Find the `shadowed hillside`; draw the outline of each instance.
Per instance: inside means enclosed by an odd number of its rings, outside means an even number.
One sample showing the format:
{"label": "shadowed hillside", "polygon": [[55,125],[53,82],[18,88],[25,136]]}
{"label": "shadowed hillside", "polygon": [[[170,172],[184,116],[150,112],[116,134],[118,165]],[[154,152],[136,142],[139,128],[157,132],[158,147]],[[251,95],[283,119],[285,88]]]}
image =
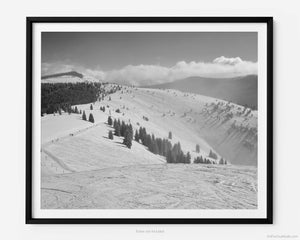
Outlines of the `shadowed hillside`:
{"label": "shadowed hillside", "polygon": [[172,89],[181,90],[179,91],[195,93],[212,97],[229,101],[245,106],[249,106],[253,109],[257,109],[257,75],[248,75],[240,77],[232,78],[225,78],[221,79],[217,78],[190,77],[172,82],[163,84],[148,86],[149,88]]}
{"label": "shadowed hillside", "polygon": [[71,72],[56,73],[58,74],[45,75],[41,77],[42,83],[65,83],[73,83],[86,82],[90,82],[99,83],[99,80],[96,78],[95,77],[80,73],[79,73],[75,71],[69,71]]}

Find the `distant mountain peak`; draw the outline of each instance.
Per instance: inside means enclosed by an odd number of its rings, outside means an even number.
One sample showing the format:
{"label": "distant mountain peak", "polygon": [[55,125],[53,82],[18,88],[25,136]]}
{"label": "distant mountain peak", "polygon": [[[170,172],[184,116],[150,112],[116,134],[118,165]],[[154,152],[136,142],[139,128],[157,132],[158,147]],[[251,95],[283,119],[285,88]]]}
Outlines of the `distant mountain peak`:
{"label": "distant mountain peak", "polygon": [[99,82],[100,80],[94,77],[74,71],[70,71],[68,72],[58,73],[49,75],[45,75],[41,77],[42,81],[42,83],[68,83],[87,82]]}
{"label": "distant mountain peak", "polygon": [[242,105],[250,107],[253,109],[257,109],[257,93],[258,75],[245,75],[247,76],[242,76],[230,78],[218,78],[194,77],[190,77],[162,84],[155,85],[145,86],[147,88],[170,89],[199,94],[229,101]]}

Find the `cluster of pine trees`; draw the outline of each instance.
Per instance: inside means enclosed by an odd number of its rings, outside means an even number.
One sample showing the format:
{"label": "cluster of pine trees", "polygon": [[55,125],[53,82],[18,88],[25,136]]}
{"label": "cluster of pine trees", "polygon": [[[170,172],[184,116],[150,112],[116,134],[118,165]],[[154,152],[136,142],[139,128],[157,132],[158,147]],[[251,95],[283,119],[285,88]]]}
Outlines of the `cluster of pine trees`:
{"label": "cluster of pine trees", "polygon": [[227,165],[227,161],[225,159],[221,158],[219,162],[219,164],[222,164]]}
{"label": "cluster of pine trees", "polygon": [[[133,136],[133,128],[131,124],[126,124],[123,120],[122,122],[118,119],[117,121],[115,118],[114,122],[110,116],[109,116],[107,121],[108,123],[108,125],[112,126],[114,129],[114,135],[118,136],[122,136],[124,137],[123,144],[129,148],[131,148],[132,144]],[[112,132],[110,133],[109,131],[109,139],[113,139]]]}
{"label": "cluster of pine trees", "polygon": [[45,113],[50,114],[56,112],[60,109],[64,109],[68,106],[79,104],[86,104],[91,102],[95,102],[98,98],[101,91],[105,91],[101,87],[101,83],[93,83],[84,82],[80,83],[41,83],[41,109],[42,117]]}
{"label": "cluster of pine trees", "polygon": [[[150,152],[166,157],[168,163],[191,163],[191,158],[190,153],[184,154],[182,150],[181,151],[181,146],[179,142],[173,146],[171,142],[168,139],[156,138],[154,134],[151,135],[147,133],[146,129],[144,127],[140,127],[138,131],[137,129],[134,136],[134,140],[142,144],[147,147]],[[109,116],[107,121],[108,125],[112,126],[114,129],[114,136],[124,136],[123,144],[130,148],[131,148],[132,144],[133,136],[133,128],[131,124],[127,124],[123,121],[121,122],[119,118],[118,120],[114,119],[114,120]],[[113,139],[113,132],[109,130],[108,137],[109,139]]]}
{"label": "cluster of pine trees", "polygon": [[113,140],[113,133],[110,129],[108,136],[109,139]]}
{"label": "cluster of pine trees", "polygon": [[105,106],[100,106],[100,110],[104,112],[105,112]]}
{"label": "cluster of pine trees", "polygon": [[199,156],[195,158],[194,161],[195,164],[200,164],[198,163],[203,164],[215,164],[215,163],[210,161],[209,159],[205,158],[204,159],[201,155],[199,158]]}
{"label": "cluster of pine trees", "polygon": [[54,112],[54,114],[57,113],[60,115],[62,114],[62,110],[63,111],[69,114],[73,113],[76,114],[81,114],[81,110],[78,110],[77,106],[74,107],[74,109],[71,105],[67,104],[65,104],[63,105],[57,109],[58,110]]}
{"label": "cluster of pine trees", "polygon": [[191,159],[190,153],[184,154],[182,150],[181,151],[181,146],[179,142],[177,143],[173,146],[171,142],[168,139],[156,138],[154,134],[151,135],[147,133],[146,129],[140,126],[139,131],[136,130],[134,138],[136,139],[134,140],[141,143],[145,146],[153,153],[156,154],[166,157],[167,163],[191,163],[190,159]]}
{"label": "cluster of pine trees", "polygon": [[[92,123],[94,123],[94,118],[92,112],[91,114],[90,112],[88,121]],[[82,120],[87,121],[87,119],[85,111],[83,111],[82,116]]]}
{"label": "cluster of pine trees", "polygon": [[[210,160],[201,156],[200,157],[196,157],[194,160],[194,163],[197,164],[217,164],[213,161],[210,161]],[[223,164],[226,165],[227,163],[227,161],[225,159],[221,158],[219,162],[219,164]]]}
{"label": "cluster of pine trees", "polygon": [[189,152],[188,151],[185,155],[181,149],[180,143],[179,142],[173,146],[172,149],[169,150],[166,157],[167,163],[185,163],[190,164],[191,162],[191,156]]}

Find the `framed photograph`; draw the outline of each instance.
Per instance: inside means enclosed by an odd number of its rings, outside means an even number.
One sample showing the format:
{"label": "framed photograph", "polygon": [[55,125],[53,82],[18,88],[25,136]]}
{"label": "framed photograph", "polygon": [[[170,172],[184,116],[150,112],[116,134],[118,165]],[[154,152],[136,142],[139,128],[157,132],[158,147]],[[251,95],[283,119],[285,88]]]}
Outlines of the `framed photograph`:
{"label": "framed photograph", "polygon": [[272,224],[273,219],[272,176],[273,106],[272,73],[273,49],[272,17],[27,17],[27,80],[26,167],[26,223],[31,224]]}

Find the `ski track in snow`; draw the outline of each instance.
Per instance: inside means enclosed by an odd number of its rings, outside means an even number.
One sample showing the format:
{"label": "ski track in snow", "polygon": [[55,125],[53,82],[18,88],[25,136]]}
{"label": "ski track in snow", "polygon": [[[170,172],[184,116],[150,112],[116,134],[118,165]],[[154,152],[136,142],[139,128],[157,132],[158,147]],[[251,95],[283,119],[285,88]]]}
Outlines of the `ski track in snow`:
{"label": "ski track in snow", "polygon": [[[252,209],[257,207],[256,194],[251,185],[256,183],[256,169],[247,169],[240,167],[227,166],[187,165],[178,164],[174,165],[162,164],[157,164],[153,165],[138,165],[108,168],[100,170],[89,171],[49,176],[44,176],[42,183],[42,208],[66,208],[71,209],[84,208],[113,209],[140,208],[150,208],[161,209],[170,208],[185,209],[189,208],[232,209]],[[215,174],[216,171],[222,174]],[[232,177],[233,171],[235,176],[236,177]],[[247,173],[245,178],[245,170]]]}

